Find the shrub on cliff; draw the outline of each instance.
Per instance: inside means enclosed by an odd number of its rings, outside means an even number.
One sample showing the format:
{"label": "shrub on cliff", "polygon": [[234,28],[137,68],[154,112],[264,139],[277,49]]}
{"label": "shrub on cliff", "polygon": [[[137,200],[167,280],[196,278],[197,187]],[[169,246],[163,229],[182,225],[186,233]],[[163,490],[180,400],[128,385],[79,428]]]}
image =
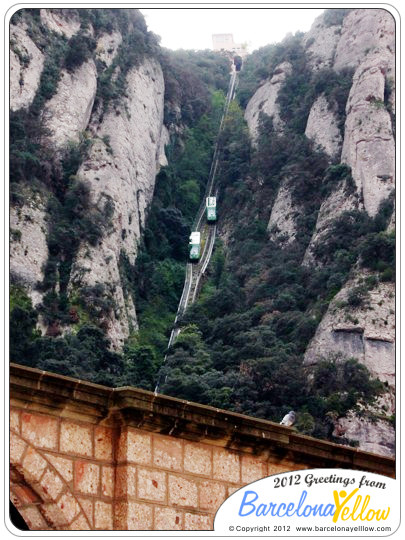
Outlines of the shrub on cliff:
{"label": "shrub on cliff", "polygon": [[64,62],[65,66],[68,71],[72,72],[78,68],[91,57],[92,54],[96,47],[96,40],[90,36],[86,35],[82,32],[79,32],[71,37],[67,45],[67,50]]}
{"label": "shrub on cliff", "polygon": [[359,249],[360,251],[361,264],[364,267],[383,272],[389,268],[394,268],[395,264],[395,233],[378,232],[380,233],[372,233],[366,236],[362,242]]}
{"label": "shrub on cliff", "polygon": [[17,285],[11,285],[10,290],[10,361],[22,364],[36,366],[36,358],[34,352],[34,342],[40,335],[36,329],[37,317],[37,313],[33,308],[31,300],[26,294],[21,286]]}

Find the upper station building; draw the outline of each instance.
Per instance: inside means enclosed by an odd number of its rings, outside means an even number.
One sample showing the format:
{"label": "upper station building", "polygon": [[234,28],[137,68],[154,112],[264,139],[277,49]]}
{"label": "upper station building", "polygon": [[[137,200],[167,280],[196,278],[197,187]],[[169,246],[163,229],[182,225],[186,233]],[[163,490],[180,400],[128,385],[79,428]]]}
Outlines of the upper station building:
{"label": "upper station building", "polygon": [[212,34],[213,50],[216,51],[227,51],[232,53],[236,55],[240,55],[243,59],[248,53],[247,44],[239,44],[235,43],[233,38],[233,34]]}

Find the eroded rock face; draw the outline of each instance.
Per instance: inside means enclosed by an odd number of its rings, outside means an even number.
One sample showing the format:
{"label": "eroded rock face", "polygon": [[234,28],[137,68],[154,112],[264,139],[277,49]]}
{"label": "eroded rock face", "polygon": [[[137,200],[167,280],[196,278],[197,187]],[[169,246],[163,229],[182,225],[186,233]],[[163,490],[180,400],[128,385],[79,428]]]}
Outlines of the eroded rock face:
{"label": "eroded rock face", "polygon": [[[379,400],[379,404],[372,410],[380,416],[390,417],[395,411],[394,393],[395,379],[395,284],[379,282],[376,287],[370,290],[362,305],[358,307],[347,306],[347,299],[350,291],[366,278],[373,275],[368,272],[361,272],[356,279],[349,280],[331,303],[316,332],[305,354],[304,364],[310,366],[325,358],[341,355],[345,358],[356,358],[367,367],[373,377],[388,384],[388,390]],[[393,456],[395,435],[392,425],[385,421],[372,422],[353,413],[337,421],[335,428],[335,435],[359,441],[360,449]]]}
{"label": "eroded rock face", "polygon": [[114,209],[111,227],[97,247],[82,245],[72,271],[71,286],[103,284],[111,291],[117,305],[116,312],[109,322],[108,334],[115,347],[120,347],[132,328],[136,328],[136,317],[132,299],[123,292],[120,274],[120,253],[125,253],[131,265],[135,262],[138,241],[145,223],[145,211],[152,198],[156,172],[159,165],[159,155],[162,161],[162,137],[164,86],[163,75],[159,64],[153,60],[145,60],[141,66],[130,71],[127,78],[127,97],[123,97],[119,106],[105,114],[101,124],[91,123],[91,129],[98,140],[93,144],[88,158],[79,169],[78,177],[90,183],[93,201],[102,207],[108,200],[113,201]]}
{"label": "eroded rock face", "polygon": [[282,245],[287,245],[294,241],[297,232],[296,227],[296,219],[299,214],[299,212],[292,202],[291,196],[291,192],[286,182],[284,182],[278,191],[276,199],[273,205],[268,225],[268,229],[271,239],[279,241]]}
{"label": "eroded rock face", "polygon": [[373,53],[377,50],[394,54],[395,42],[395,20],[389,12],[383,9],[354,9],[348,13],[343,22],[341,33],[341,37],[337,45],[333,68],[337,71],[346,68],[357,68],[362,61],[370,52]]}
{"label": "eroded rock face", "polygon": [[333,160],[338,158],[340,153],[342,142],[342,137],[339,129],[336,115],[329,105],[327,100],[324,95],[320,95],[315,101],[311,108],[306,127],[305,135],[317,145]]}
{"label": "eroded rock face", "polygon": [[89,121],[93,106],[97,87],[97,71],[94,61],[91,59],[81,65],[78,69],[71,73],[63,69],[61,76],[55,95],[46,103],[43,115],[44,124],[50,133],[48,139],[50,144],[58,148],[64,147],[69,141],[78,142],[80,133],[86,129]]}
{"label": "eroded rock face", "polygon": [[36,285],[43,280],[43,267],[47,261],[48,251],[46,239],[47,229],[46,210],[47,198],[36,193],[30,192],[26,197],[26,204],[19,206],[10,208],[10,274],[13,280],[23,285],[31,298],[34,306],[40,303],[43,295],[36,289]]}
{"label": "eroded rock face", "polygon": [[346,109],[347,114],[345,128],[345,134],[342,152],[342,162],[347,163],[352,169],[352,174],[359,192],[363,194],[364,206],[367,212],[372,216],[377,213],[380,203],[388,197],[394,186],[395,164],[395,144],[393,136],[391,118],[384,102],[384,91],[387,71],[393,59],[387,54],[374,54],[364,60],[356,70]]}
{"label": "eroded rock face", "polygon": [[317,264],[313,253],[316,245],[322,242],[324,236],[328,231],[331,225],[343,212],[350,211],[354,209],[362,209],[363,207],[359,199],[359,195],[348,190],[345,182],[341,182],[339,186],[322,202],[318,214],[316,226],[310,242],[306,250],[303,261],[303,265],[313,264]]}
{"label": "eroded rock face", "polygon": [[165,125],[162,125],[162,129],[160,139],[160,143],[158,151],[158,168],[167,166],[168,165],[168,161],[165,153],[165,149],[166,145],[168,145],[170,141],[170,135],[169,131]]}
{"label": "eroded rock face", "polygon": [[[124,253],[130,263],[134,264],[139,240],[145,221],[146,209],[152,198],[156,174],[160,166],[168,165],[164,149],[169,140],[169,133],[163,125],[164,80],[160,66],[156,60],[147,60],[138,68],[133,68],[127,75],[127,90],[119,104],[101,116],[95,111],[92,116],[98,76],[94,60],[90,59],[72,72],[63,69],[55,94],[45,104],[42,119],[47,132],[42,143],[54,150],[57,161],[69,142],[79,142],[81,133],[87,131],[94,143],[87,158],[78,171],[78,177],[89,182],[94,203],[102,210],[108,205],[112,211],[111,223],[106,229],[98,246],[82,245],[72,269],[70,291],[76,294],[78,287],[103,284],[107,295],[115,304],[106,330],[115,348],[119,348],[131,330],[136,328],[136,315],[133,300],[123,289],[120,255]],[[41,302],[41,295],[34,286],[43,279],[43,269],[48,257],[47,241],[46,203],[29,197],[30,205],[11,209],[12,247],[12,273],[15,279],[25,285],[35,305]],[[14,109],[31,104],[37,89],[43,64],[43,56],[21,26],[12,27],[12,34],[21,53],[30,57],[30,62],[23,69],[17,54],[12,51],[11,102]],[[80,20],[74,10],[43,10],[41,12],[41,22],[51,30],[69,38],[80,30]],[[118,31],[98,36],[95,56],[108,67],[113,62],[122,41],[122,36]]]}
{"label": "eroded rock face", "polygon": [[335,429],[333,433],[334,437],[342,437],[354,440],[359,441],[359,449],[365,451],[387,456],[395,456],[395,431],[393,426],[387,421],[380,420],[372,421],[366,417],[365,418],[356,416],[354,413],[350,413],[347,417],[341,418],[337,421]]}
{"label": "eroded rock face", "polygon": [[44,56],[32,40],[27,34],[25,25],[16,25],[10,24],[10,40],[11,44],[10,51],[10,107],[13,112],[21,108],[26,108],[32,103],[39,84],[44,62]]}
{"label": "eroded rock face", "polygon": [[376,287],[370,290],[363,306],[353,307],[349,305],[342,307],[342,303],[346,304],[350,291],[365,279],[373,274],[361,271],[356,279],[349,280],[331,303],[327,312],[323,318],[305,354],[305,365],[315,364],[321,357],[325,357],[331,354],[342,353],[348,357],[353,356],[363,362],[373,375],[390,384],[394,384],[395,370],[394,341],[395,337],[395,287],[393,283],[387,282],[379,282]]}
{"label": "eroded rock face", "polygon": [[[357,192],[348,197],[345,186],[339,186],[321,205],[314,233],[304,258],[304,265],[313,261],[312,253],[314,245],[321,241],[323,233],[333,221],[344,211],[356,209],[365,209],[370,216],[375,216],[381,203],[390,195],[395,183],[395,146],[391,116],[387,108],[389,102],[392,109],[395,105],[394,78],[395,57],[394,52],[395,29],[393,17],[386,11],[379,9],[361,9],[351,11],[343,21],[342,35],[336,50],[334,69],[338,70],[348,67],[356,68],[346,108],[346,118],[341,157],[341,162],[350,165]],[[388,103],[385,102],[388,85],[390,89]],[[319,129],[315,123],[315,129]]]}
{"label": "eroded rock face", "polygon": [[279,113],[279,107],[276,102],[279,91],[285,79],[291,72],[292,68],[290,62],[283,62],[276,67],[270,80],[264,83],[254,94],[247,105],[245,113],[245,119],[248,125],[251,136],[254,142],[257,138],[260,112],[262,112],[273,118],[273,121],[275,129],[280,129],[282,125]]}
{"label": "eroded rock face", "polygon": [[71,37],[79,31],[81,23],[78,15],[74,13],[74,11],[70,9],[41,9],[40,12],[41,22],[51,30],[68,38]]}
{"label": "eroded rock face", "polygon": [[330,26],[325,25],[323,13],[314,22],[309,32],[305,34],[303,41],[311,68],[315,71],[326,68],[331,68],[334,60],[337,45],[340,39],[341,27],[336,25]]}
{"label": "eroded rock face", "polygon": [[122,41],[122,36],[120,32],[112,32],[111,34],[105,33],[101,35],[98,39],[97,44],[96,54],[98,59],[103,62],[108,67],[110,66],[114,59],[118,51],[118,49]]}

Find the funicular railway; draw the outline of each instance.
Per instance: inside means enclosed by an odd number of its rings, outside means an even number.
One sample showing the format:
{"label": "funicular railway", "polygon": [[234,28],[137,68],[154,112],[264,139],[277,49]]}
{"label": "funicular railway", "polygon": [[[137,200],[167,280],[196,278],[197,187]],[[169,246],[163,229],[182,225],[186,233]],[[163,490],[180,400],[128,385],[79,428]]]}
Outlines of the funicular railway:
{"label": "funicular railway", "polygon": [[[215,242],[217,226],[216,219],[207,218],[210,212],[206,214],[207,204],[212,204],[212,199],[217,200],[218,190],[216,183],[216,176],[219,160],[219,136],[222,130],[225,117],[226,117],[230,104],[234,97],[237,81],[237,72],[234,68],[231,73],[224,109],[219,128],[205,194],[192,227],[192,234],[190,237],[191,242],[195,241],[198,237],[195,233],[199,233],[199,255],[196,259],[191,258],[186,267],[185,281],[176,316],[173,328],[171,332],[168,344],[168,351],[181,331],[180,325],[178,324],[188,307],[196,300],[201,282],[201,279],[206,271],[211,258]],[[159,376],[155,391],[157,393],[161,382]],[[193,248],[191,248],[189,253],[193,253]],[[215,218],[216,216],[216,205],[215,207]],[[166,362],[166,354],[164,362]]]}

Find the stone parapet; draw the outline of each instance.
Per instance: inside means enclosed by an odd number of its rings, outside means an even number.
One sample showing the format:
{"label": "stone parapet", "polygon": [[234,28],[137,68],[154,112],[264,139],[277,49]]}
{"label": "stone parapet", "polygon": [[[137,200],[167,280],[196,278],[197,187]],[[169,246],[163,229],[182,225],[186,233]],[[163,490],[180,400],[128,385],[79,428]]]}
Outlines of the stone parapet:
{"label": "stone parapet", "polygon": [[31,530],[212,530],[214,516],[221,503],[236,490],[250,482],[280,472],[317,467],[334,467],[365,470],[391,476],[395,474],[395,460],[297,434],[294,430],[274,423],[129,387],[113,389],[26,367],[12,364],[10,370],[11,416],[11,498]]}

